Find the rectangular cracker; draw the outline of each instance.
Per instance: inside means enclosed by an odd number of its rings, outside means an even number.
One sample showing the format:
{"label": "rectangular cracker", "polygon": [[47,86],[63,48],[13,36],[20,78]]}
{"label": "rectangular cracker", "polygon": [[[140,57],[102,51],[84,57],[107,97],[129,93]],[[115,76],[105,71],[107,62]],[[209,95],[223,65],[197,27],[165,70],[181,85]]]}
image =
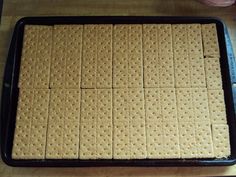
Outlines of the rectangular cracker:
{"label": "rectangular cracker", "polygon": [[173,57],[172,40],[172,32],[171,25],[169,24],[159,24],[157,25],[158,33],[158,51],[159,55],[161,58],[165,56],[168,58],[171,57],[171,58]]}
{"label": "rectangular cracker", "polygon": [[31,127],[30,136],[29,154],[29,157],[32,159],[45,159],[46,144],[47,122],[41,123],[36,123],[34,122]]}
{"label": "rectangular cracker", "polygon": [[63,149],[62,158],[65,159],[78,159],[79,151],[79,122],[78,120],[76,121],[65,121],[64,125],[63,138]]}
{"label": "rectangular cracker", "polygon": [[146,121],[147,123],[152,122],[153,122],[157,121],[162,123],[162,117],[161,102],[160,93],[160,89],[156,88],[145,88],[145,103]]}
{"label": "rectangular cracker", "polygon": [[187,24],[186,27],[187,27],[188,41],[188,53],[192,55],[193,55],[203,58],[203,52],[202,39],[201,24]]}
{"label": "rectangular cracker", "polygon": [[48,117],[49,117],[48,113],[49,109],[49,102],[50,90],[48,89],[36,89],[34,90],[33,103],[33,111],[31,120],[34,125],[37,124],[44,124],[48,122]]}
{"label": "rectangular cracker", "polygon": [[160,81],[159,81],[161,89],[162,88],[174,88],[175,84],[174,75],[174,70],[173,57],[171,56],[167,56],[161,57],[160,55],[159,62],[159,73],[160,73],[159,77]]}
{"label": "rectangular cracker", "polygon": [[[79,136],[78,132],[79,128],[78,122],[79,124],[80,106],[80,90],[74,89],[51,89],[50,105],[49,118],[49,124],[47,140],[47,158],[57,159],[64,158],[78,158],[78,151],[79,147],[78,144]],[[58,135],[54,134],[60,132]]]}
{"label": "rectangular cracker", "polygon": [[195,122],[210,122],[209,110],[208,97],[207,89],[205,88],[193,88],[192,91],[193,104],[194,112],[194,118]]}
{"label": "rectangular cracker", "polygon": [[195,158],[197,154],[198,150],[196,146],[195,133],[195,125],[193,121],[191,122],[179,122],[179,132],[180,150],[181,158]]}
{"label": "rectangular cracker", "polygon": [[207,58],[203,59],[205,60],[205,68],[206,74],[207,88],[212,89],[221,89],[222,87],[222,82],[221,69],[220,62],[219,58]]}
{"label": "rectangular cracker", "polygon": [[169,88],[164,88],[160,89],[161,107],[162,110],[163,122],[167,122],[169,121],[173,122],[177,122],[177,111],[176,100],[176,96],[175,89]]}
{"label": "rectangular cracker", "polygon": [[111,88],[112,86],[112,34],[112,25],[107,25],[99,25],[97,29],[98,38],[97,41],[97,54],[98,52],[97,59],[97,71],[96,80],[97,80],[96,84],[97,88]]}
{"label": "rectangular cracker", "polygon": [[16,121],[22,123],[20,122],[30,125],[31,120],[33,111],[33,103],[34,89],[20,89],[19,92],[18,101],[17,110]]}
{"label": "rectangular cracker", "polygon": [[131,159],[143,159],[147,157],[146,140],[146,134],[145,127],[145,123],[139,122],[132,122],[130,125],[130,149],[131,149],[130,153]]}
{"label": "rectangular cracker", "polygon": [[76,122],[77,120],[79,123],[80,119],[80,89],[66,89],[65,92],[65,103],[64,107],[65,111],[65,117],[64,117],[66,121],[72,121]]}
{"label": "rectangular cracker", "polygon": [[202,29],[202,34],[203,46],[203,50],[204,56],[209,57],[220,57],[219,45],[218,42],[217,31],[216,24],[203,24],[201,25]]}
{"label": "rectangular cracker", "polygon": [[212,138],[211,126],[210,123],[206,122],[196,122],[195,125],[195,134],[196,138],[197,154],[196,158],[209,158],[214,157],[213,145]]}
{"label": "rectangular cracker", "polygon": [[208,90],[208,97],[209,105],[210,115],[211,123],[216,123],[214,124],[221,123],[226,123],[227,121],[226,116],[226,112],[224,96],[224,91],[222,90]]}
{"label": "rectangular cracker", "polygon": [[79,154],[80,159],[96,159],[96,153],[97,155],[96,146],[97,143],[96,138],[96,122],[94,121],[92,122],[82,122],[80,125],[80,156]]}
{"label": "rectangular cracker", "polygon": [[97,121],[99,122],[103,122],[112,123],[112,90],[110,89],[98,89],[97,92]]}
{"label": "rectangular cracker", "polygon": [[119,122],[129,122],[129,117],[130,119],[129,112],[129,105],[128,103],[129,93],[128,89],[113,89],[113,119],[114,123]]}
{"label": "rectangular cracker", "polygon": [[175,87],[178,88],[190,88],[191,86],[191,74],[190,67],[191,69],[190,63],[188,57],[189,56],[185,53],[183,53],[182,56],[174,56],[174,60],[175,66],[174,64],[175,74],[174,72],[175,78]]}
{"label": "rectangular cracker", "polygon": [[160,83],[160,87],[166,88],[169,87],[174,87],[174,73],[173,58],[172,39],[171,25],[169,24],[159,24],[161,25],[157,25],[158,31],[158,44],[159,62],[159,69],[160,77],[159,75]]}
{"label": "rectangular cracker", "polygon": [[214,148],[214,153],[215,157],[221,158],[225,158],[229,156],[230,154],[230,146],[229,133],[229,129],[227,124],[213,124],[212,127],[213,140]]}
{"label": "rectangular cracker", "polygon": [[182,24],[175,24],[177,25],[172,25],[173,46],[174,59],[175,77],[175,86],[178,87],[182,88],[186,87],[190,87],[190,65],[188,55],[188,42],[187,29],[186,25]]}
{"label": "rectangular cracker", "polygon": [[81,121],[79,122],[92,122],[96,121],[97,117],[97,90],[95,89],[82,89],[81,94]]}
{"label": "rectangular cracker", "polygon": [[191,81],[191,87],[204,88],[206,87],[206,78],[204,62],[204,58],[201,56],[193,55],[189,55],[190,63],[190,71],[191,77],[190,75]]}
{"label": "rectangular cracker", "polygon": [[65,84],[66,62],[67,56],[66,57],[67,47],[67,42],[68,30],[67,26],[63,25],[54,25],[53,32],[53,45],[51,62],[50,75],[50,88],[64,88]]}
{"label": "rectangular cracker", "polygon": [[49,115],[49,124],[52,123],[52,124],[56,122],[62,122],[64,121],[65,101],[65,90],[63,89],[51,89],[50,92]]}
{"label": "rectangular cracker", "polygon": [[159,70],[158,49],[158,32],[157,25],[153,24],[143,24],[143,58],[144,76],[144,87],[159,87]]}
{"label": "rectangular cracker", "polygon": [[62,159],[63,155],[63,138],[64,126],[64,122],[62,121],[57,121],[53,122],[49,122],[48,127],[47,137],[46,154],[46,159]]}
{"label": "rectangular cracker", "polygon": [[97,30],[97,25],[84,25],[83,38],[83,45],[82,70],[82,74],[81,87],[84,88],[96,88],[96,84],[97,56],[97,44],[98,46],[97,39],[97,35],[98,37]]}
{"label": "rectangular cracker", "polygon": [[163,134],[164,140],[163,145],[164,149],[163,156],[165,158],[180,158],[180,152],[179,139],[179,135],[178,124],[175,122],[164,122],[163,125]]}
{"label": "rectangular cracker", "polygon": [[128,87],[128,35],[129,29],[128,25],[114,25],[113,30],[114,33],[113,38],[113,88],[123,88]]}
{"label": "rectangular cracker", "polygon": [[[22,89],[20,90],[16,121],[15,138],[13,147],[12,157],[16,158],[25,159],[45,159],[45,153],[46,135],[48,115],[49,93],[49,89]],[[13,148],[20,148],[20,150],[16,150]]]}
{"label": "rectangular cracker", "polygon": [[198,106],[193,104],[192,95],[192,90],[188,88],[178,88],[177,90],[176,88],[177,105],[177,110],[178,120],[179,122],[183,122],[194,121],[194,107],[196,106]]}
{"label": "rectangular cracker", "polygon": [[160,87],[164,87],[162,88],[169,87],[174,87],[174,75],[173,56],[172,40],[172,36],[171,25],[170,24],[159,24],[161,25],[157,25],[158,33],[158,44],[159,62],[159,70],[160,76],[159,74],[160,83]]}
{"label": "rectangular cracker", "polygon": [[29,157],[29,153],[30,135],[30,124],[26,124],[25,122],[16,121],[16,123],[14,135],[13,145],[12,154],[12,158],[15,159],[28,159]]}
{"label": "rectangular cracker", "polygon": [[65,76],[66,78],[65,83],[65,87],[68,88],[80,88],[81,76],[81,69],[82,47],[83,29],[83,25],[69,25],[67,30],[68,34],[67,39],[67,49],[66,53],[67,57],[66,62],[66,71]]}
{"label": "rectangular cracker", "polygon": [[19,78],[18,87],[23,88],[33,88],[34,84],[34,77],[35,66],[37,47],[38,30],[38,26],[30,25],[26,25],[24,29],[23,45],[22,52],[20,69]]}
{"label": "rectangular cracker", "polygon": [[114,128],[113,145],[113,158],[116,159],[130,159],[131,152],[130,145],[130,135],[129,122],[127,121],[122,121],[118,122],[119,121],[115,122],[113,128]]}
{"label": "rectangular cracker", "polygon": [[113,145],[112,147],[113,139],[113,127],[112,122],[108,122],[102,121],[104,122],[99,122],[97,123],[96,134],[96,140],[97,144],[96,149],[96,158],[99,159],[112,159],[112,155]]}
{"label": "rectangular cracker", "polygon": [[129,49],[128,52],[128,84],[130,88],[135,88],[144,86],[143,85],[143,62],[142,43],[142,25],[129,25],[129,30],[128,39],[129,37],[128,44]]}
{"label": "rectangular cracker", "polygon": [[146,126],[146,130],[147,148],[147,158],[154,159],[160,159],[164,158],[164,146],[163,130],[163,126],[162,122],[158,121],[151,121],[147,122]]}
{"label": "rectangular cracker", "polygon": [[129,91],[129,98],[128,96],[129,104],[129,118],[130,122],[136,122],[145,123],[145,117],[144,100],[144,90],[142,89],[134,88],[130,88]]}
{"label": "rectangular cracker", "polygon": [[172,26],[171,24],[172,33],[173,45],[173,49],[174,57],[180,57],[184,54],[188,54],[188,39],[187,28],[186,24],[173,24]]}
{"label": "rectangular cracker", "polygon": [[50,70],[51,57],[52,47],[53,31],[53,27],[49,26],[39,26],[38,29],[38,35],[37,48],[35,62],[34,82],[34,88],[49,88]]}

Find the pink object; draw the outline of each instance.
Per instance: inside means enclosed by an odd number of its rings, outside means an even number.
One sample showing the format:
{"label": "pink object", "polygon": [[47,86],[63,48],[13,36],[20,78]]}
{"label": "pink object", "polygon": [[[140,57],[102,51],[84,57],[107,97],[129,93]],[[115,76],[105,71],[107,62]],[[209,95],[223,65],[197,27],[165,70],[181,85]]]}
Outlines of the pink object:
{"label": "pink object", "polygon": [[208,5],[213,6],[225,7],[233,5],[235,2],[235,0],[199,0],[202,2]]}

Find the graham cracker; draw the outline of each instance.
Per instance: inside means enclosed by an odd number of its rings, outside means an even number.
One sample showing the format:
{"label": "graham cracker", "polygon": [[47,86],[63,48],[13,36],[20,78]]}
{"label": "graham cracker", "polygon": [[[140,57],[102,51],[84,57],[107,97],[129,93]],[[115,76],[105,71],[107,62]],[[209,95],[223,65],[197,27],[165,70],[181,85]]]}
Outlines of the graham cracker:
{"label": "graham cracker", "polygon": [[142,43],[142,25],[129,25],[129,30],[128,39],[129,37],[128,44],[129,48],[128,53],[128,59],[129,57],[128,64],[128,87],[133,88],[142,87],[143,85],[143,62]]}
{"label": "graham cracker", "polygon": [[112,86],[112,34],[112,25],[98,25],[97,30],[98,37],[97,38],[97,71],[96,80],[97,80],[96,84],[97,88],[111,88]]}
{"label": "graham cracker", "polygon": [[33,111],[31,120],[34,125],[37,124],[46,124],[48,120],[49,103],[49,99],[50,91],[49,89],[36,89],[34,90],[33,103]]}
{"label": "graham cracker", "polygon": [[164,140],[163,133],[164,135],[163,128],[163,124],[157,120],[158,121],[151,121],[147,122],[146,126],[146,130],[147,148],[147,158],[154,159],[160,159],[164,158]]}
{"label": "graham cracker", "polygon": [[80,125],[80,156],[79,154],[80,159],[96,159],[96,155],[97,153],[96,148],[96,144],[100,142],[97,142],[96,139],[96,122],[92,121],[94,122],[82,122]]}
{"label": "graham cracker", "polygon": [[61,121],[49,122],[48,126],[47,137],[46,154],[46,159],[62,159],[63,157],[63,139],[64,127],[64,123],[65,122]]}
{"label": "graham cracker", "polygon": [[62,122],[64,121],[65,101],[65,91],[67,90],[61,89],[51,89],[50,92],[50,101],[49,106],[50,104],[49,111],[49,124],[52,123],[52,124],[56,122]]}
{"label": "graham cracker", "polygon": [[176,100],[176,96],[175,89],[169,88],[164,88],[160,89],[161,106],[162,110],[163,122],[169,122],[167,121],[173,122],[177,122],[177,111]]}
{"label": "graham cracker", "polygon": [[174,60],[175,66],[174,64],[175,72],[174,74],[175,78],[175,87],[178,88],[190,88],[191,86],[191,77],[190,68],[191,68],[187,53],[183,53],[182,56],[178,57],[179,56],[174,56]]}
{"label": "graham cracker", "polygon": [[113,36],[113,88],[123,88],[128,87],[128,42],[128,37],[129,29],[128,25],[114,25],[113,30],[114,35]]}
{"label": "graham cracker", "polygon": [[212,24],[214,23],[210,24],[203,24],[201,25],[202,29],[203,48],[203,50],[204,56],[209,57],[218,57],[220,56],[219,47],[218,41],[217,32],[216,24]]}
{"label": "graham cracker", "polygon": [[169,24],[159,24],[157,25],[158,33],[158,52],[160,57],[165,57],[166,55],[168,59],[168,57],[173,57],[172,40],[172,32],[171,25]]}
{"label": "graham cracker", "polygon": [[113,127],[112,122],[108,122],[102,121],[104,122],[99,122],[97,123],[96,136],[96,140],[97,144],[96,149],[96,158],[101,159],[112,159],[113,151],[113,144],[112,146],[113,140]]}
{"label": "graham cracker", "polygon": [[175,77],[175,86],[178,87],[182,88],[186,87],[190,87],[190,82],[191,84],[190,77],[190,64],[188,56],[188,43],[187,26],[183,24],[174,24],[176,25],[172,25],[173,46],[174,59]]}
{"label": "graham cracker", "polygon": [[17,110],[16,121],[23,122],[27,124],[30,124],[33,111],[33,105],[34,89],[20,89],[19,92],[18,101]]}
{"label": "graham cracker", "polygon": [[221,89],[222,87],[222,83],[221,68],[219,58],[205,58],[205,68],[206,74],[207,88],[210,89]]}
{"label": "graham cracker", "polygon": [[229,129],[227,124],[213,124],[212,127],[213,140],[214,148],[214,155],[218,158],[225,158],[229,156],[230,154],[230,146],[229,133]]}
{"label": "graham cracker", "polygon": [[129,123],[128,121],[124,122],[126,121],[117,122],[119,121],[115,122],[113,128],[114,128],[113,145],[113,158],[116,159],[130,159],[131,154],[130,143],[130,132]]}
{"label": "graham cracker", "polygon": [[194,121],[194,106],[198,106],[193,104],[192,96],[192,92],[191,89],[187,88],[178,88],[177,90],[176,88],[177,105],[177,109],[178,121],[181,122],[185,122]]}
{"label": "graham cracker", "polygon": [[14,135],[13,145],[12,154],[12,158],[15,159],[28,159],[29,157],[29,153],[30,135],[30,124],[26,124],[25,122],[16,121],[16,123]]}
{"label": "graham cracker", "polygon": [[67,88],[75,89],[76,88],[80,88],[81,78],[81,69],[82,47],[83,29],[83,25],[68,25],[67,34],[68,32],[67,41],[67,49],[66,54],[67,56],[66,61],[65,86]]}
{"label": "graham cracker", "polygon": [[98,46],[97,39],[97,25],[84,25],[83,38],[83,48],[82,67],[82,76],[81,87],[84,88],[96,88],[96,83],[97,63],[97,44]]}
{"label": "graham cracker", "polygon": [[49,26],[39,26],[38,29],[38,33],[37,48],[35,62],[34,82],[34,88],[49,88],[50,70],[51,57],[52,47],[53,31],[53,27]]}
{"label": "graham cracker", "polygon": [[203,50],[202,41],[202,36],[201,25],[199,24],[189,24],[185,26],[187,26],[188,42],[188,49],[190,65],[191,81],[191,86],[194,87],[202,87],[200,88],[206,87],[205,75],[204,62]]}
{"label": "graham cracker", "polygon": [[146,140],[146,134],[145,127],[145,123],[136,122],[132,122],[130,125],[130,150],[131,148],[130,155],[131,159],[143,159],[147,157]]}
{"label": "graham cracker", "polygon": [[143,24],[143,65],[144,71],[143,75],[144,79],[144,87],[159,87],[159,71],[158,48],[158,32],[157,25],[153,24]]}
{"label": "graham cracker", "polygon": [[201,24],[188,24],[186,25],[188,37],[188,52],[192,54],[191,55],[197,56],[203,58],[203,54],[202,37]]}
{"label": "graham cracker", "polygon": [[161,102],[160,93],[160,89],[156,88],[145,88],[145,105],[146,119],[147,123],[152,122],[159,121],[157,122],[162,122],[162,115]]}
{"label": "graham cracker", "polygon": [[92,122],[96,121],[97,117],[97,90],[95,89],[82,89],[81,94],[82,94],[81,97],[81,121],[79,122]]}
{"label": "graham cracker", "polygon": [[128,103],[129,93],[128,89],[113,89],[113,108],[112,106],[113,112],[113,119],[114,123],[117,122],[129,122],[129,117],[130,119],[129,112],[129,105]]}
{"label": "graham cracker", "polygon": [[159,59],[159,73],[160,73],[159,77],[160,81],[159,84],[160,82],[160,87],[163,88],[174,88],[175,84],[174,68],[173,57],[174,56],[160,56]]}
{"label": "graham cracker", "polygon": [[78,159],[79,151],[79,122],[78,120],[76,121],[65,121],[64,125],[63,138],[63,145],[62,158],[65,159]]}
{"label": "graham cracker", "polygon": [[51,61],[50,76],[50,88],[61,88],[61,89],[65,87],[65,83],[66,83],[65,79],[66,71],[66,61],[67,57],[66,55],[67,51],[68,35],[68,26],[64,25],[54,25],[53,30],[53,44]]}
{"label": "graham cracker", "polygon": [[203,56],[193,55],[189,55],[190,62],[190,66],[191,82],[191,87],[194,88],[205,88],[206,86],[206,76],[205,71],[204,60]]}
{"label": "graham cracker", "polygon": [[64,119],[67,121],[71,121],[75,122],[80,120],[80,89],[66,89],[65,91],[65,95],[64,99],[65,99],[64,103],[65,103],[64,107],[65,111],[65,115]]}
{"label": "graham cracker", "polygon": [[195,125],[195,134],[196,138],[197,154],[196,158],[209,158],[214,157],[213,145],[212,138],[211,126],[210,123],[206,122],[196,122]]}
{"label": "graham cracker", "polygon": [[97,121],[99,122],[103,122],[112,123],[112,109],[112,90],[110,89],[98,89],[97,92]]}
{"label": "graham cracker", "polygon": [[[74,159],[78,158],[79,144],[79,131],[80,109],[80,90],[76,89],[51,89],[50,105],[49,116],[49,124],[47,140],[47,158],[58,159],[63,158],[70,159]],[[60,132],[58,135],[54,133]]]}
{"label": "graham cracker", "polygon": [[191,122],[179,122],[179,132],[180,150],[180,157],[183,158],[195,158],[197,155],[198,150],[196,145],[195,134],[195,125],[193,121]]}
{"label": "graham cracker", "polygon": [[33,123],[31,127],[30,136],[29,154],[29,157],[32,159],[45,159],[46,144],[47,122],[43,122],[45,123]]}
{"label": "graham cracker", "polygon": [[207,89],[205,88],[193,88],[192,91],[192,93],[194,113],[195,122],[210,122],[209,110],[208,97]]}
{"label": "graham cracker", "polygon": [[172,26],[171,24],[172,31],[173,47],[173,49],[174,57],[179,57],[183,54],[188,54],[188,41],[187,26],[184,24],[173,24]]}
{"label": "graham cracker", "polygon": [[129,103],[128,101],[129,109],[129,119],[132,123],[135,122],[145,123],[145,117],[144,100],[144,93],[143,89],[135,88],[130,88],[129,91],[129,98],[128,96]]}
{"label": "graham cracker", "polygon": [[208,95],[209,107],[211,123],[216,123],[214,124],[222,123],[226,123],[226,110],[225,105],[224,94],[223,90],[208,90]]}
{"label": "graham cracker", "polygon": [[26,25],[24,29],[23,44],[21,59],[20,69],[19,78],[18,87],[23,88],[33,88],[34,84],[34,77],[35,67],[35,61],[37,49],[38,30],[38,26],[30,25]]}
{"label": "graham cracker", "polygon": [[180,150],[179,139],[179,135],[178,124],[175,122],[164,122],[163,125],[163,135],[164,139],[163,144],[164,151],[163,152],[163,157],[166,158],[180,158]]}

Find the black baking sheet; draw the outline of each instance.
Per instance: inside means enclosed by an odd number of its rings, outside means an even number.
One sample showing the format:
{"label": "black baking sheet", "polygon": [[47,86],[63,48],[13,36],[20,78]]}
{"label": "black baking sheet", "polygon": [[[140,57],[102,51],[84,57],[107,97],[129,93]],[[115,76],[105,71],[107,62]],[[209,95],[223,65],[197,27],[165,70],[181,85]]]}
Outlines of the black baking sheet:
{"label": "black baking sheet", "polygon": [[[2,94],[1,115],[1,153],[3,161],[7,164],[13,166],[36,166],[40,167],[53,166],[57,167],[88,166],[204,166],[227,165],[231,165],[236,163],[236,127],[234,107],[232,85],[229,68],[229,61],[227,55],[224,31],[224,24],[219,19],[204,17],[141,17],[135,16],[137,17],[26,17],[19,20],[15,26],[13,35],[9,50],[5,71]],[[17,85],[18,83],[19,71],[23,37],[24,25],[43,25],[66,24],[143,24],[143,23],[147,24],[151,23],[156,24],[177,24],[182,23],[186,24],[191,23],[198,23],[203,24],[212,23],[216,23],[220,50],[221,60],[220,60],[224,93],[226,105],[227,119],[229,125],[231,149],[231,156],[227,158],[221,159],[210,158],[208,159],[152,159],[130,160],[118,160],[114,159],[106,160],[82,160],[78,159],[72,160],[59,159],[55,160],[46,159],[38,160],[16,160],[11,158],[13,140],[15,124],[16,112],[18,97],[18,90]]]}

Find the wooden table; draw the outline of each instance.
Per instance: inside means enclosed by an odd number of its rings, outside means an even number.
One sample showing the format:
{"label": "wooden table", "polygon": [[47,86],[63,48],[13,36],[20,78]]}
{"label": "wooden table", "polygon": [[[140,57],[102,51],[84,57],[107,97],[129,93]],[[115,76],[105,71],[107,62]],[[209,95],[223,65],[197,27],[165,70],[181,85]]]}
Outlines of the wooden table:
{"label": "wooden table", "polygon": [[[236,5],[225,8],[209,7],[202,4],[195,0],[113,0],[72,0],[68,1],[58,0],[43,0],[39,1],[31,0],[8,0],[4,1],[2,21],[0,28],[0,77],[2,81],[3,72],[13,28],[16,20],[24,16],[39,16],[64,15],[68,16],[101,15],[118,15],[159,16],[213,16],[220,17],[225,22],[229,29],[234,48],[234,52],[236,53]],[[50,177],[55,176],[59,177],[74,176],[125,176],[176,176],[211,176],[236,175],[236,166],[226,167],[181,167],[149,168],[125,167],[83,168],[14,168],[6,166],[1,160],[0,163],[0,176],[3,177],[12,176],[10,177],[45,176]]]}

